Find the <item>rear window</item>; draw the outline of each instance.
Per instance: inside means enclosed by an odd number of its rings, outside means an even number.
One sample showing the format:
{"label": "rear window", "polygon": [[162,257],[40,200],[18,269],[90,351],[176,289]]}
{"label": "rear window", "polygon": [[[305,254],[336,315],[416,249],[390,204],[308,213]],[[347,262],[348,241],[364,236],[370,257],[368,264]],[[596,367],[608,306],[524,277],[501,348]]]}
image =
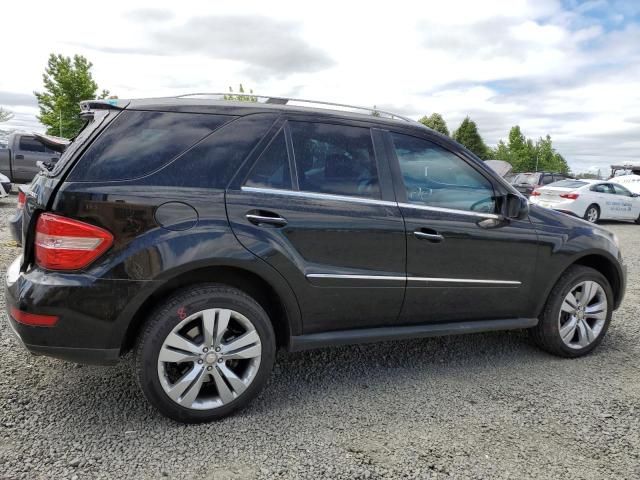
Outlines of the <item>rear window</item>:
{"label": "rear window", "polygon": [[161,168],[203,138],[234,117],[221,115],[134,111],[123,111],[93,143],[83,155],[71,173],[70,181],[107,181],[131,179],[141,177]]}
{"label": "rear window", "polygon": [[512,182],[515,185],[530,185],[534,186],[538,184],[540,177],[540,173],[523,173],[516,175]]}
{"label": "rear window", "polygon": [[579,188],[584,186],[588,184],[589,183],[577,180],[562,180],[549,185],[553,187],[572,188]]}

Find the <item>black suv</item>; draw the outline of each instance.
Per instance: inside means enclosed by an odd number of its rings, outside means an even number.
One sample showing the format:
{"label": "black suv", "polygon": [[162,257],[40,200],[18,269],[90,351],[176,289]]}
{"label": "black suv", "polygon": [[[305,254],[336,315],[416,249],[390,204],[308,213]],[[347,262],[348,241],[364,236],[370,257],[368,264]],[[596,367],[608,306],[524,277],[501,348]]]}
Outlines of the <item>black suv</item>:
{"label": "black suv", "polygon": [[278,346],[290,351],[344,344],[509,329],[530,329],[537,344],[551,353],[567,357],[585,355],[600,343],[625,290],[625,270],[614,234],[567,215],[529,205],[521,195],[461,145],[415,122],[373,115],[272,103],[176,98],[82,103],[86,126],[53,168],[38,175],[23,196],[22,254],[7,271],[6,298],[10,324],[29,351],[77,362],[112,363],[134,348],[136,373],[146,398],[164,414],[182,422],[203,422],[229,414],[257,395],[269,376]]}
{"label": "black suv", "polygon": [[527,173],[519,173],[514,175],[510,182],[517,190],[528,198],[536,188],[548,185],[555,182],[568,179],[574,179],[569,175],[561,173],[541,172],[531,172]]}

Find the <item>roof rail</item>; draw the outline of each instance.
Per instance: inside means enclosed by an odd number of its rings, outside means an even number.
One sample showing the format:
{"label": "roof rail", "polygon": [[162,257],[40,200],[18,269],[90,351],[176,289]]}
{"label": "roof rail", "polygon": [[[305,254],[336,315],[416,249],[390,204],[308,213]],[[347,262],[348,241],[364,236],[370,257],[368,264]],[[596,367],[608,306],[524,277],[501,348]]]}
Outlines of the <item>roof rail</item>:
{"label": "roof rail", "polygon": [[219,92],[200,92],[196,93],[185,94],[176,96],[175,98],[182,98],[198,96],[221,96],[225,97],[234,96],[255,97],[257,99],[267,99],[264,103],[285,105],[291,102],[295,102],[334,107],[339,107],[365,111],[371,114],[383,114],[393,119],[398,119],[412,123],[420,123],[412,119],[399,115],[395,113],[379,109],[331,102],[300,99],[296,98],[282,97],[262,95],[253,93]]}

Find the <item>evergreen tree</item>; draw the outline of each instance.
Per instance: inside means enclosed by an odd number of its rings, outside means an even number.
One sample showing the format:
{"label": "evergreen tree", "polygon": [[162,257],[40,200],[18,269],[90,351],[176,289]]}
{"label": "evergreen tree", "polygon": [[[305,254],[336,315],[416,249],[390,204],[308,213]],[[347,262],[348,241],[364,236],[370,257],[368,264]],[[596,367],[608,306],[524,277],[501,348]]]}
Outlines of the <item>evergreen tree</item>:
{"label": "evergreen tree", "polygon": [[478,131],[477,126],[468,116],[462,122],[459,128],[454,132],[453,137],[457,142],[463,145],[483,160],[487,158],[489,151]]}
{"label": "evergreen tree", "polygon": [[444,135],[449,136],[449,130],[445,121],[442,116],[438,113],[433,113],[429,116],[424,116],[418,121],[428,127]]}

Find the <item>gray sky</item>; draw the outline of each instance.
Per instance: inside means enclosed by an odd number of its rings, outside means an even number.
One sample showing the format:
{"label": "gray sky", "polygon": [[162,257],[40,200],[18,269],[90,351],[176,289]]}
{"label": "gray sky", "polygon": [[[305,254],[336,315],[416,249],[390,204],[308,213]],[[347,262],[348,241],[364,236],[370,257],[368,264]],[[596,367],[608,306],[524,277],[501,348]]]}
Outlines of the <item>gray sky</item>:
{"label": "gray sky", "polygon": [[373,2],[324,1],[320,2],[239,2],[110,0],[100,11],[89,11],[90,4],[65,8],[58,2],[19,1],[3,4],[2,67],[0,78],[0,105],[15,112],[15,119],[1,128],[41,129],[35,117],[37,110],[32,92],[42,88],[41,78],[49,52],[86,55],[94,64],[93,74],[99,85],[122,98],[167,95],[207,91],[222,91],[241,82],[259,93],[350,103],[387,109],[416,118],[435,111],[442,114],[453,131],[467,114],[476,121],[485,140],[492,145],[506,136],[511,125],[519,124],[526,136],[536,138],[548,133],[575,172],[604,168],[613,162],[640,161],[640,2],[620,0],[566,1],[549,0]]}

